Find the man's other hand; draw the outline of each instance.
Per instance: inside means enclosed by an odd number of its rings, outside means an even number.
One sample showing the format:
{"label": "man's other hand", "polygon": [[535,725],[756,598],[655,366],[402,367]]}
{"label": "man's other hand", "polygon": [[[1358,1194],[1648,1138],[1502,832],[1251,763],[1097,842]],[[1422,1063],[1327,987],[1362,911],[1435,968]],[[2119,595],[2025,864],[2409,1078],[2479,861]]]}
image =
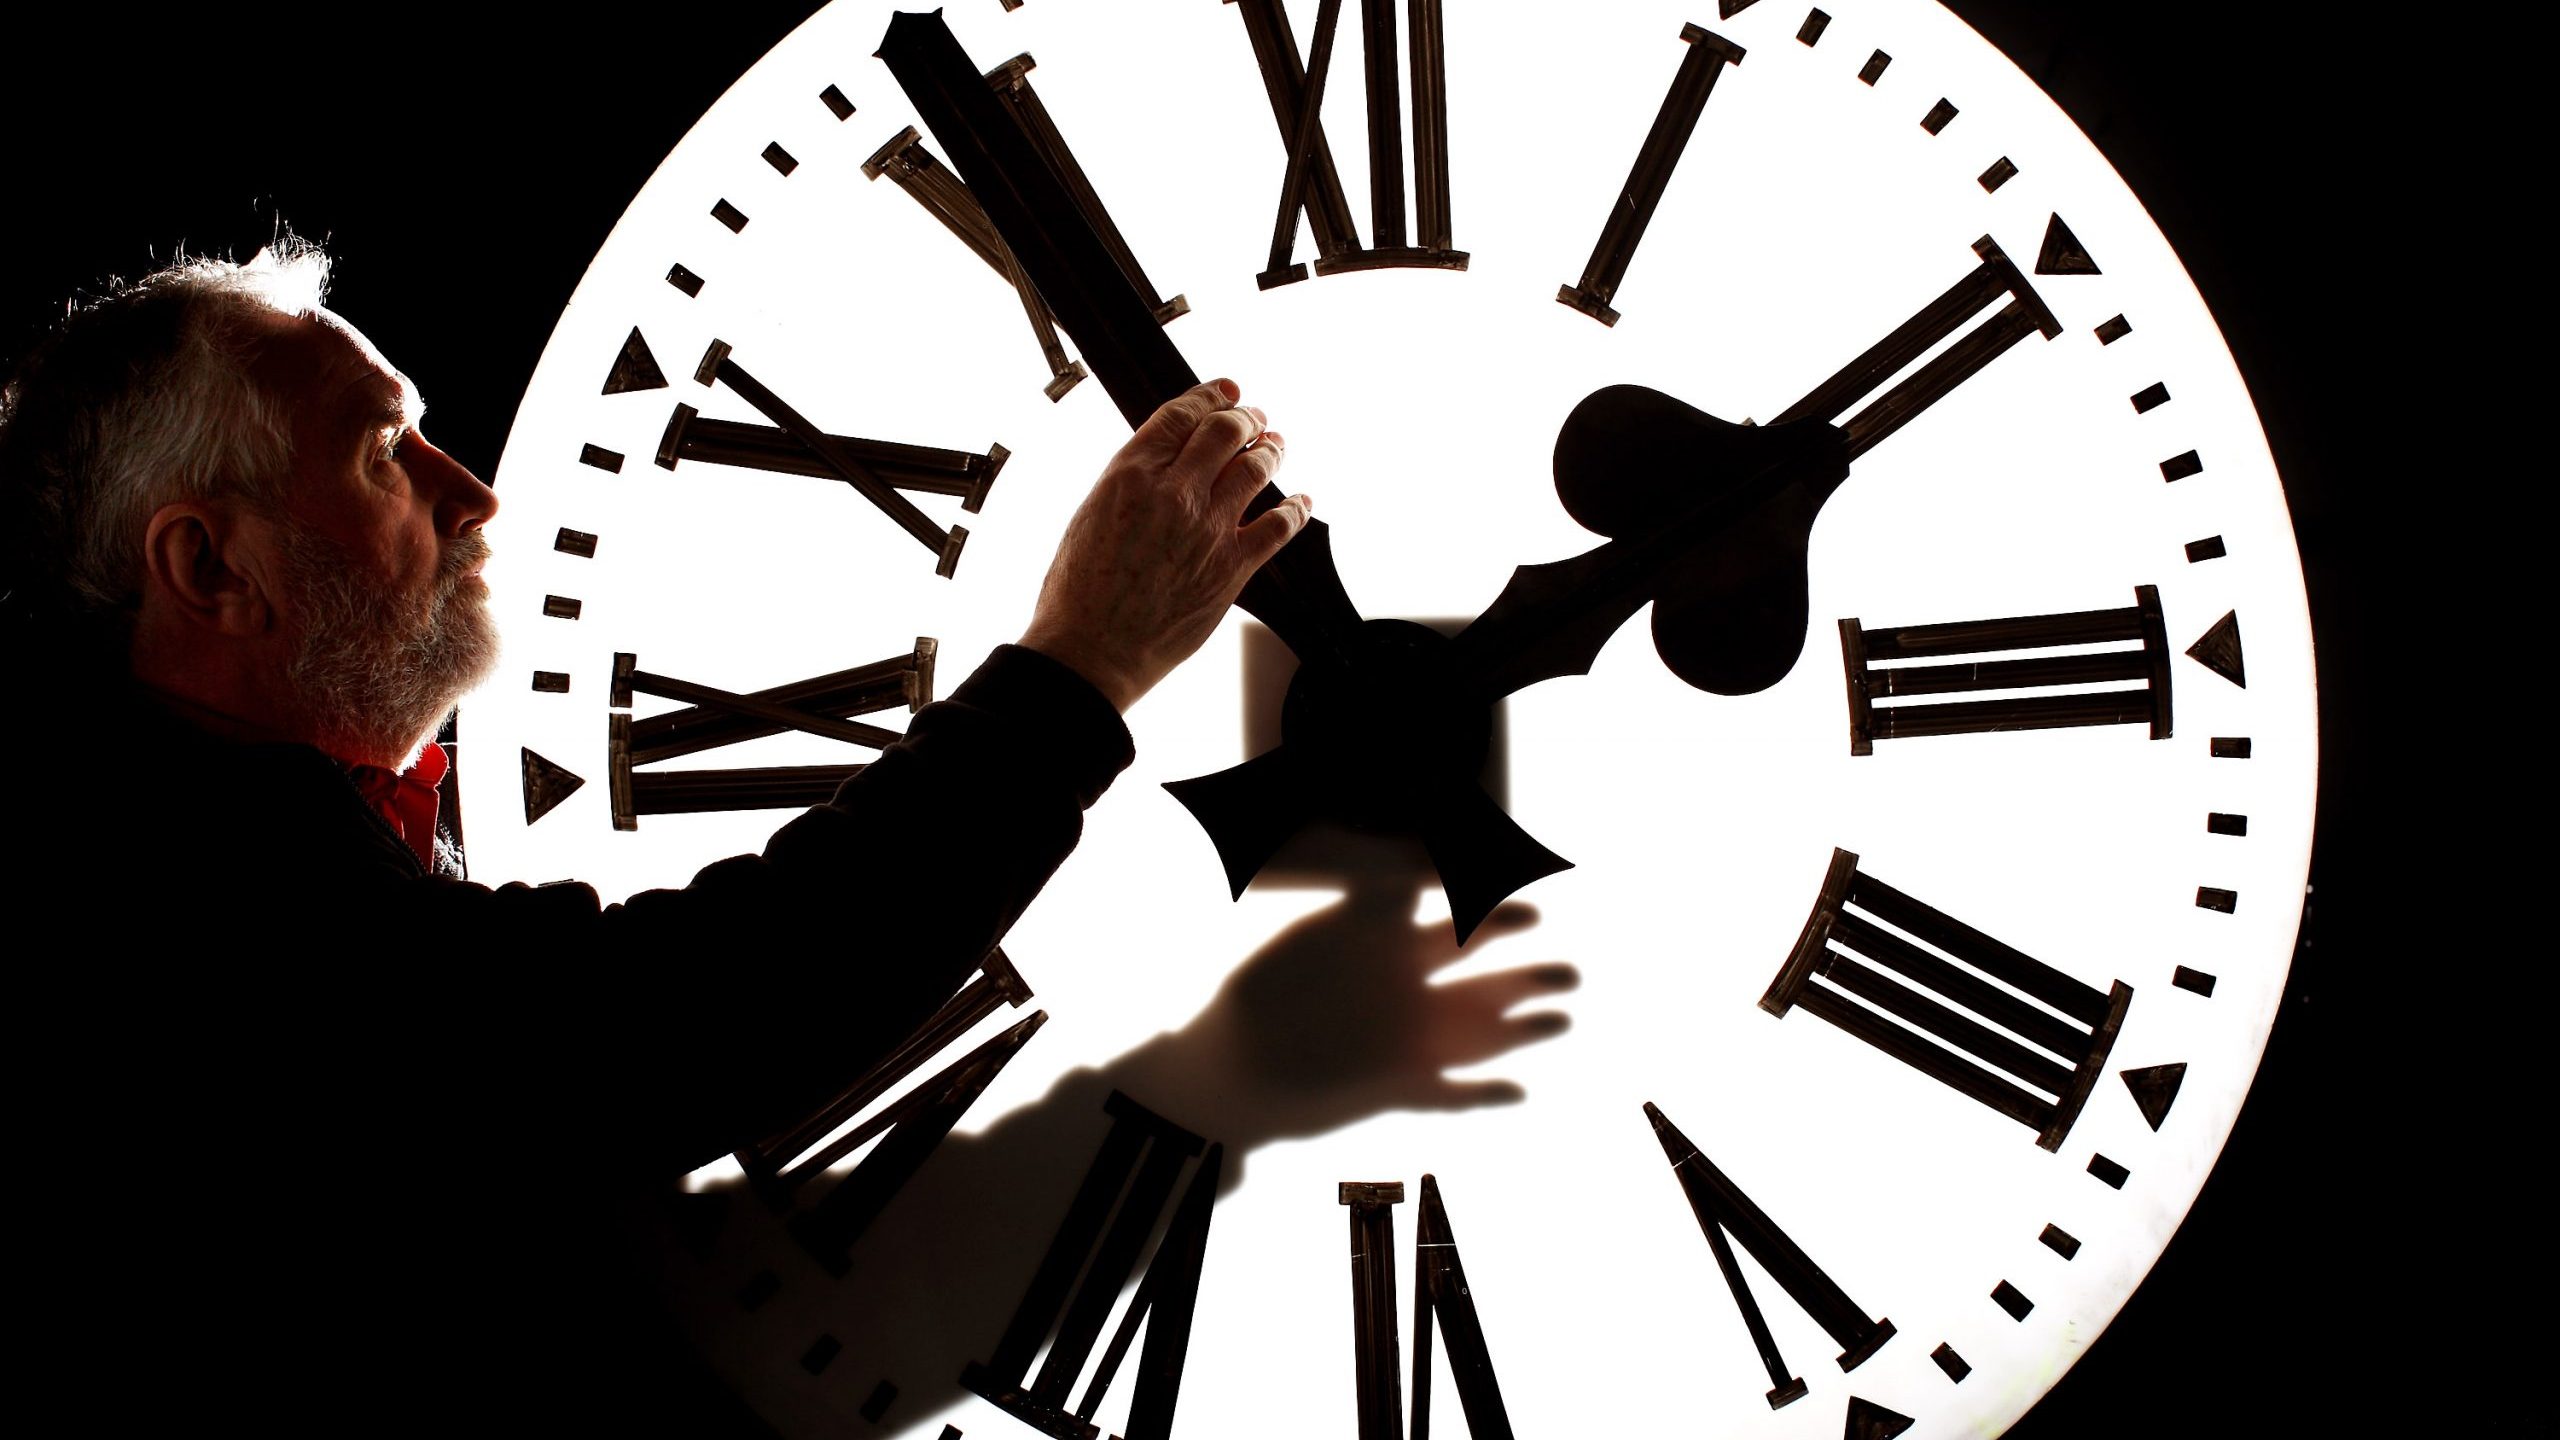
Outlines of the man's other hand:
{"label": "man's other hand", "polygon": [[1251,575],[1300,531],[1312,509],[1308,496],[1293,496],[1245,524],[1242,511],[1282,464],[1286,444],[1259,410],[1238,404],[1240,389],[1222,378],[1199,385],[1161,406],[1110,461],[1067,527],[1022,643],[1074,668],[1123,711],[1203,644]]}

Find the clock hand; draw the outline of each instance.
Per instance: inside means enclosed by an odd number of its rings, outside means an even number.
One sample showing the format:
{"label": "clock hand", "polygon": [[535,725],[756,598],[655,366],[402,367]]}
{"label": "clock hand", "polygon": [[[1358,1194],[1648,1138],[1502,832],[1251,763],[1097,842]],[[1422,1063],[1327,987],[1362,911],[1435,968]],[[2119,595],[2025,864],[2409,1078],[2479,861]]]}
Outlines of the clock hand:
{"label": "clock hand", "polygon": [[[1683,680],[1722,693],[1747,693],[1771,685],[1794,665],[1806,630],[1805,548],[1821,503],[1847,476],[1849,464],[2033,330],[2059,330],[2024,279],[1986,236],[1977,268],[1764,427],[1735,426],[1643,387],[1609,387],[1587,398],[1562,427],[1555,456],[1559,498],[1580,524],[1617,538],[1575,559],[1520,568],[1495,602],[1453,642],[1367,625],[1323,667],[1303,667],[1284,711],[1283,746],[1231,770],[1169,785],[1216,843],[1233,894],[1308,820],[1334,814],[1361,828],[1406,829],[1421,835],[1442,877],[1460,940],[1506,895],[1570,864],[1525,833],[1474,782],[1482,762],[1483,706],[1540,679],[1586,672],[1599,649],[1639,607],[1655,602],[1657,648]],[[2006,294],[2008,305],[1840,427],[1830,420]]]}
{"label": "clock hand", "polygon": [[[1849,465],[2030,333],[2057,334],[2060,327],[2013,262],[1986,236],[1973,246],[1982,261],[1972,272],[1763,427],[1736,426],[1641,386],[1608,387],[1584,399],[1560,429],[1554,460],[1558,497],[1575,520],[1612,540],[1577,558],[1518,568],[1501,594],[1456,641],[1453,664],[1476,699],[1487,703],[1540,680],[1587,672],[1601,647],[1636,610],[1653,601],[1656,648],[1672,671],[1697,688],[1725,694],[1751,694],[1783,679],[1800,655],[1807,626],[1806,548],[1821,505],[1847,477]],[[1838,427],[1834,418],[2005,294],[2008,304]]]}
{"label": "clock hand", "polygon": [[[1134,429],[1166,401],[1200,383],[1072,190],[1042,156],[1029,133],[1004,110],[938,13],[893,15],[878,53],[1050,310],[1075,339],[1089,367]],[[1249,581],[1237,603],[1277,632],[1305,662],[1333,656],[1360,616],[1341,585],[1323,522],[1310,519],[1295,539]],[[1267,484],[1243,513],[1248,522],[1285,497]]]}

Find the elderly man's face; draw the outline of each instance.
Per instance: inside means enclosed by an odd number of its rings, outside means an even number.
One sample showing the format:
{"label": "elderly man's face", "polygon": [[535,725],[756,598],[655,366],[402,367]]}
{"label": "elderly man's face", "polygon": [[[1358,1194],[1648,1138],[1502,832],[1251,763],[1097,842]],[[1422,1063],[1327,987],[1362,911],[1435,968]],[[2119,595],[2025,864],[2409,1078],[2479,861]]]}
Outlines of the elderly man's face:
{"label": "elderly man's face", "polygon": [[347,759],[395,764],[424,739],[453,703],[495,663],[497,640],[479,571],[488,549],[480,528],[498,507],[494,492],[417,432],[422,407],[413,389],[359,333],[325,312],[321,318],[284,322],[256,362],[269,394],[293,398],[294,472],[284,503],[279,605],[299,640],[289,679],[319,730]]}

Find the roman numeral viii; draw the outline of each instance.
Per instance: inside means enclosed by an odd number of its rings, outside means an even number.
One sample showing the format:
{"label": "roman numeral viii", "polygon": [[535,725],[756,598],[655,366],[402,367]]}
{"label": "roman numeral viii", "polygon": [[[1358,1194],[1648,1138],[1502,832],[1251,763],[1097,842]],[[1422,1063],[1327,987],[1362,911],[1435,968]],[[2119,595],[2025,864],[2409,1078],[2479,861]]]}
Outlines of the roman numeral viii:
{"label": "roman numeral viii", "polygon": [[2132,988],[2120,981],[2103,993],[1861,872],[1857,854],[1837,849],[1805,929],[1759,1005],[1782,1018],[1799,1005],[1899,1060],[2036,1131],[2040,1147],[2057,1151],[2083,1107],[2129,1009]]}
{"label": "roman numeral viii", "polygon": [[1836,1361],[1844,1373],[1861,1365],[1897,1333],[1890,1319],[1871,1318],[1777,1224],[1699,1150],[1654,1104],[1643,1107],[1698,1221],[1770,1378],[1767,1402],[1775,1410],[1809,1393],[1803,1378],[1791,1376],[1734,1254],[1731,1241],[1738,1239],[1783,1290],[1843,1348]]}
{"label": "roman numeral viii", "polygon": [[[788,1131],[746,1146],[735,1153],[753,1189],[776,1214],[787,1215],[789,1232],[824,1269],[840,1278],[850,1270],[850,1249],[892,1198],[916,1174],[943,1138],[1048,1018],[1042,1010],[999,1033],[856,1125],[847,1123],[1001,1007],[1026,1004],[1032,992],[1000,948],[983,960],[980,974],[854,1084]],[[851,1171],[831,1185],[821,1184],[833,1165],[885,1134]]]}
{"label": "roman numeral viii", "polygon": [[[1412,1361],[1412,1440],[1429,1440],[1434,1315],[1447,1344],[1452,1374],[1472,1440],[1511,1440],[1513,1434],[1458,1249],[1435,1177],[1423,1175],[1415,1247],[1414,1347]],[[1349,1210],[1359,1440],[1403,1440],[1404,1426],[1399,1391],[1392,1207],[1405,1199],[1403,1183],[1342,1182],[1337,1200]]]}
{"label": "roman numeral viii", "polygon": [[1256,278],[1263,290],[1304,279],[1310,267],[1292,262],[1301,212],[1316,242],[1315,275],[1397,266],[1464,270],[1470,257],[1452,246],[1446,100],[1440,0],[1406,0],[1414,110],[1414,231],[1408,239],[1394,0],[1362,0],[1362,42],[1366,88],[1373,243],[1363,247],[1320,118],[1343,0],[1320,0],[1310,55],[1303,64],[1282,0],[1233,0],[1246,27],[1288,157],[1267,269]]}
{"label": "roman numeral viii", "polygon": [[[1104,1102],[1112,1125],[991,1358],[965,1366],[962,1385],[1053,1440],[1094,1440],[1102,1432],[1091,1421],[1144,1321],[1147,1330],[1125,1440],[1170,1440],[1224,1149],[1156,1115],[1117,1090]],[[1182,1171],[1195,1156],[1199,1161],[1149,1264],[1080,1401],[1069,1410],[1070,1390],[1082,1373],[1120,1292],[1136,1268],[1144,1242],[1164,1215]],[[1035,1376],[1031,1370],[1045,1340],[1050,1344]]]}

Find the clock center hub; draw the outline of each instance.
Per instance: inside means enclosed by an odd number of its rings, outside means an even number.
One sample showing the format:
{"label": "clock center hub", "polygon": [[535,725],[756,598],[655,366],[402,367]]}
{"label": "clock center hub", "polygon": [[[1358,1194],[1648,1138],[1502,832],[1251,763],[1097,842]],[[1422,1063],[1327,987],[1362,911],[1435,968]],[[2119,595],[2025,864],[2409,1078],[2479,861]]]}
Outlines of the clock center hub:
{"label": "clock center hub", "polygon": [[1363,832],[1410,832],[1426,799],[1452,785],[1475,786],[1486,762],[1493,727],[1490,707],[1465,700],[1451,678],[1448,638],[1421,623],[1373,618],[1354,631],[1338,663],[1301,664],[1282,704],[1282,735],[1293,754],[1297,755],[1319,811]]}

